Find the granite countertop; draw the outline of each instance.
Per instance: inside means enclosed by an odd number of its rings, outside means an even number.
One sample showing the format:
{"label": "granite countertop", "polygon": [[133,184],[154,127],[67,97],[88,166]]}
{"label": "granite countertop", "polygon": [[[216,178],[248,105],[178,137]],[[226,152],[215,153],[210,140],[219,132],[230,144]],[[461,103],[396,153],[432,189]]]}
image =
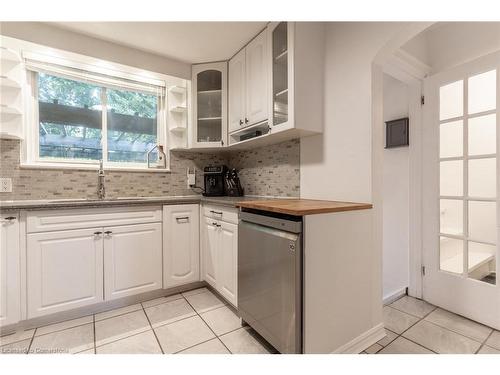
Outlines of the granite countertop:
{"label": "granite countertop", "polygon": [[[58,199],[36,200],[8,200],[0,201],[0,210],[28,209],[46,209],[69,208],[80,208],[120,206],[134,205],[165,204],[170,204],[209,203],[233,207],[237,207],[236,203],[251,200],[253,201],[261,199],[261,197],[252,196],[236,197],[206,197],[198,195],[191,195],[187,196],[144,197],[136,197],[114,198],[100,200],[98,199]],[[283,199],[290,199],[288,198],[280,198]]]}
{"label": "granite countertop", "polygon": [[236,205],[238,207],[286,214],[296,216],[300,216],[325,213],[329,213],[358,210],[371,209],[373,204],[363,203],[332,201],[305,199],[256,199],[252,200],[239,201]]}

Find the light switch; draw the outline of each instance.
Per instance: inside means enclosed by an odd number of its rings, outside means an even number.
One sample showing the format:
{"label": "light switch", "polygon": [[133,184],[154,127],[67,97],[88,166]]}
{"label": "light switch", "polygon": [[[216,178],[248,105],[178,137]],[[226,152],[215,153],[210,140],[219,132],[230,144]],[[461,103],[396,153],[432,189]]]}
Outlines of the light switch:
{"label": "light switch", "polygon": [[0,192],[4,193],[8,193],[12,192],[12,179],[10,178],[0,178]]}

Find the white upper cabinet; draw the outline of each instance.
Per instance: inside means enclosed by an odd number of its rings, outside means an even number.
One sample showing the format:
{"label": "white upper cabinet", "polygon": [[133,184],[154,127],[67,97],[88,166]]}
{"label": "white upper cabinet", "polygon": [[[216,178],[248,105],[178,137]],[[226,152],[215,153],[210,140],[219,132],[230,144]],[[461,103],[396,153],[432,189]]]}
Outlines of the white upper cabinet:
{"label": "white upper cabinet", "polygon": [[200,148],[221,147],[227,144],[227,62],[221,62],[215,63],[194,65],[192,69],[192,78],[193,102],[192,113],[193,117],[192,122],[192,130],[191,146],[194,148]]}
{"label": "white upper cabinet", "polygon": [[246,115],[245,111],[246,103],[246,86],[245,88],[246,74],[245,68],[246,60],[246,50],[243,49],[235,55],[229,62],[229,107],[229,132],[238,130],[245,125],[245,119]]}
{"label": "white upper cabinet", "polygon": [[251,125],[268,120],[269,116],[268,103],[268,89],[269,85],[268,68],[267,37],[267,30],[265,30],[249,43],[245,49],[246,53],[246,110],[245,125]]}
{"label": "white upper cabinet", "polygon": [[18,215],[4,212],[0,219],[0,327],[17,323],[20,319],[20,245],[19,241],[20,237]]}
{"label": "white upper cabinet", "polygon": [[199,222],[199,204],[192,204],[190,205],[172,205],[164,206],[163,215],[163,285],[164,289],[180,285],[198,281],[200,280]]}
{"label": "white upper cabinet", "polygon": [[261,123],[262,129],[259,127],[253,130],[268,131],[268,122],[270,114],[269,107],[270,64],[268,48],[268,34],[266,29],[256,37],[244,48],[233,57],[229,62],[229,133],[236,132],[236,138],[231,137],[230,144],[239,139],[239,135],[243,135],[247,132],[240,133],[243,129]]}
{"label": "white upper cabinet", "polygon": [[105,300],[111,300],[162,288],[162,230],[161,223],[149,223],[125,226],[109,227],[104,228],[104,278]]}
{"label": "white upper cabinet", "polygon": [[271,134],[279,133],[283,134],[287,133],[295,137],[301,137],[321,133],[323,129],[323,102],[325,25],[319,22],[271,22],[268,27],[272,66],[271,78],[272,86],[270,98],[270,104],[272,111],[272,125]]}
{"label": "white upper cabinet", "polygon": [[103,301],[103,241],[102,228],[94,227],[95,228],[28,234],[27,239],[27,288],[28,318],[32,318],[92,304]]}

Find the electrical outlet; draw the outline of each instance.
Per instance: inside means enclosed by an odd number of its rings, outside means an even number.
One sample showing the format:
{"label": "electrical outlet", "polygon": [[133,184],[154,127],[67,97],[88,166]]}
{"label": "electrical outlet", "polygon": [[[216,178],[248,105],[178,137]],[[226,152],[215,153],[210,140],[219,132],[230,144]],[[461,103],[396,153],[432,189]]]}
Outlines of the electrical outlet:
{"label": "electrical outlet", "polygon": [[4,193],[8,193],[12,192],[12,179],[10,178],[0,178],[0,192]]}
{"label": "electrical outlet", "polygon": [[195,186],[196,182],[195,170],[191,173],[188,167],[187,174],[187,184],[188,188]]}

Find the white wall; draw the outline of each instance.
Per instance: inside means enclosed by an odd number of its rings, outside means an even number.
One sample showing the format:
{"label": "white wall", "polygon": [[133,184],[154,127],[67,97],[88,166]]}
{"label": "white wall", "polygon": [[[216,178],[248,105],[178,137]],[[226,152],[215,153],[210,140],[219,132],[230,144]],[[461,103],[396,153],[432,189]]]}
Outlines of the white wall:
{"label": "white wall", "polygon": [[432,67],[432,74],[496,51],[500,49],[500,22],[451,22],[449,23],[439,23],[435,25],[406,43],[402,48],[423,62]]}
{"label": "white wall", "polygon": [[116,44],[76,33],[39,22],[0,22],[0,34],[3,35],[39,44],[104,60],[118,63],[151,71],[166,74],[185,79],[191,79],[191,65],[183,62]]}
{"label": "white wall", "polygon": [[[324,100],[324,134],[301,139],[301,197],[306,198],[373,202],[373,245],[365,260],[371,265],[370,273],[364,283],[368,286],[351,298],[364,302],[357,305],[357,308],[365,309],[372,320],[357,320],[345,321],[344,334],[353,339],[382,323],[382,162],[383,156],[382,71],[379,65],[374,65],[374,60],[380,61],[428,25],[419,23],[357,23],[328,23],[326,33]],[[372,150],[372,143],[378,145]],[[377,129],[372,132],[374,125]]]}
{"label": "white wall", "polygon": [[[404,291],[409,282],[409,147],[404,147],[389,149],[385,149],[383,155],[383,296],[385,300]],[[383,87],[383,114],[384,122],[409,116],[409,94],[407,85],[389,76],[384,74]],[[412,133],[410,128],[410,143]]]}
{"label": "white wall", "polygon": [[347,23],[327,23],[325,61],[324,134],[316,136],[301,139],[301,195],[306,198],[348,200],[372,202],[371,168],[372,156],[371,150],[372,134],[372,64],[379,51],[394,38],[412,28],[413,23],[393,23],[377,22]]}

